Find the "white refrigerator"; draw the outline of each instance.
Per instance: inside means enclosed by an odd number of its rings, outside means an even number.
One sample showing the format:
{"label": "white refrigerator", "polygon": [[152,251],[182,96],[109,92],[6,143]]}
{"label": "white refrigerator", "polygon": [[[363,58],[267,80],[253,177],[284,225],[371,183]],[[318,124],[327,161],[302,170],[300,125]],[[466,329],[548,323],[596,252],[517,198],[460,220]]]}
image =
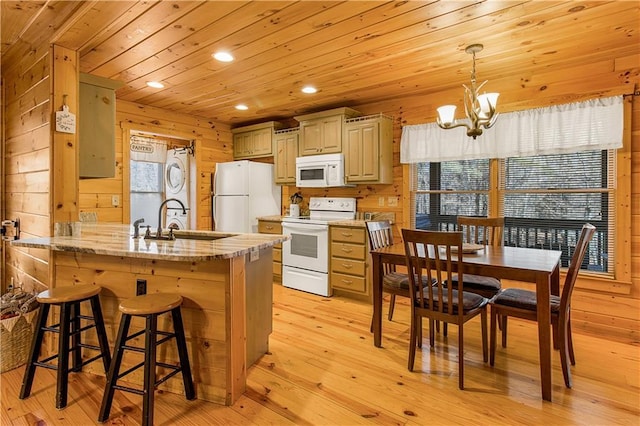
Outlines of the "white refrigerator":
{"label": "white refrigerator", "polygon": [[281,188],[274,183],[274,165],[244,160],[217,164],[213,182],[213,190],[212,211],[214,230],[224,232],[258,233],[257,217],[281,214]]}

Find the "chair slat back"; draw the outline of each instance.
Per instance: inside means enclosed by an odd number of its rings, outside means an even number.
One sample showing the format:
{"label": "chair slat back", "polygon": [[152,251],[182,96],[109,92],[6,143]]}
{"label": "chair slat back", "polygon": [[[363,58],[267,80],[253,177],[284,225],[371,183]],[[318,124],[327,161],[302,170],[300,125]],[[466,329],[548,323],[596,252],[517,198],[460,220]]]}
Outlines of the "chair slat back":
{"label": "chair slat back", "polygon": [[463,232],[464,242],[483,245],[500,246],[503,244],[504,226],[504,217],[486,218],[488,217],[479,217],[457,216],[457,230]]}
{"label": "chair slat back", "polygon": [[390,221],[386,220],[380,221],[367,221],[366,223],[369,239],[371,249],[376,249],[389,246],[393,244],[393,236],[392,229]]}
{"label": "chair slat back", "polygon": [[[387,220],[383,220],[379,221],[367,221],[366,224],[370,246],[371,250],[389,246],[393,244],[393,235],[391,222]],[[395,265],[385,263],[383,266],[383,273],[387,274],[395,271]]]}
{"label": "chair slat back", "polygon": [[567,313],[570,306],[570,301],[572,292],[581,266],[588,247],[588,245],[596,230],[596,227],[588,223],[583,226],[567,271],[561,297],[561,312]]}
{"label": "chair slat back", "polygon": [[[454,302],[453,291],[458,289],[457,302],[458,306],[463,306],[463,291],[462,244],[463,238],[461,232],[446,232],[402,229],[402,234],[405,246],[405,250],[410,287],[413,306],[451,315],[454,311]],[[457,267],[458,281],[457,285],[445,285],[446,281],[454,272],[453,265]],[[424,286],[417,284],[423,282],[422,277],[426,274],[427,281],[434,282],[433,286]],[[462,309],[458,309],[458,314],[462,316]],[[442,303],[446,296],[447,304]],[[440,301],[434,304],[435,300]]]}

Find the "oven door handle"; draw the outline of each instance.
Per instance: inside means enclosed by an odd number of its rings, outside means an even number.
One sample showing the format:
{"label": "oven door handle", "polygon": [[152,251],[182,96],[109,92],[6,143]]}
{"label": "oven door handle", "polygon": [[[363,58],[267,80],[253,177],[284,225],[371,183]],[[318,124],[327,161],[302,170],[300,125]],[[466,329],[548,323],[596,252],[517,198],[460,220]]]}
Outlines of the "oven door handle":
{"label": "oven door handle", "polygon": [[328,230],[328,225],[318,224],[303,224],[295,223],[285,222],[281,225],[283,226],[283,231],[290,230],[296,231],[309,234],[318,233]]}

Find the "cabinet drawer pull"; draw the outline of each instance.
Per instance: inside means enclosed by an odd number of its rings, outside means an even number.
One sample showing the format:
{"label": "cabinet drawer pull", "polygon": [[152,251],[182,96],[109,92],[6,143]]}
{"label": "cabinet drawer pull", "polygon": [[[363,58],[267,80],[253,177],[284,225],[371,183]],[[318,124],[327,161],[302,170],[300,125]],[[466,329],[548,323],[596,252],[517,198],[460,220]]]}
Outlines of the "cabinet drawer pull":
{"label": "cabinet drawer pull", "polygon": [[344,264],[343,262],[342,266],[346,269],[350,269],[353,268],[353,265],[349,264]]}
{"label": "cabinet drawer pull", "polygon": [[273,226],[269,225],[267,225],[266,228],[268,230],[272,230],[274,229]]}
{"label": "cabinet drawer pull", "polygon": [[351,280],[342,279],[341,281],[346,284],[351,284],[354,282]]}
{"label": "cabinet drawer pull", "polygon": [[343,237],[352,237],[353,235],[352,233],[348,232],[343,232],[341,233]]}
{"label": "cabinet drawer pull", "polygon": [[354,250],[348,248],[342,247],[342,251],[346,253],[350,253]]}

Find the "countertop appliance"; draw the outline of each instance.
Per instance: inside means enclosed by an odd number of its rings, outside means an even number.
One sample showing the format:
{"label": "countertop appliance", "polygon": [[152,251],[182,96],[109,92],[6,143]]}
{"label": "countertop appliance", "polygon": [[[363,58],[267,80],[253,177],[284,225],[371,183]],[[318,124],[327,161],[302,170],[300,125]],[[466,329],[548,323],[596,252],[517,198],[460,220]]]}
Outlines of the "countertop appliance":
{"label": "countertop appliance", "polygon": [[257,216],[281,215],[281,188],[274,183],[274,165],[244,160],[217,164],[213,180],[212,217],[215,231],[230,232],[257,233],[258,229]]}
{"label": "countertop appliance", "polygon": [[282,222],[283,233],[291,238],[282,244],[282,261],[283,265],[282,280],[283,286],[296,289],[323,296],[331,296],[332,292],[329,283],[329,223],[337,220],[354,219],[356,212],[356,198],[311,197],[309,203],[310,215],[305,217],[283,217]]}
{"label": "countertop appliance", "polygon": [[344,154],[340,153],[334,154],[315,155],[300,157],[296,157],[296,187],[338,187],[345,186]]}

